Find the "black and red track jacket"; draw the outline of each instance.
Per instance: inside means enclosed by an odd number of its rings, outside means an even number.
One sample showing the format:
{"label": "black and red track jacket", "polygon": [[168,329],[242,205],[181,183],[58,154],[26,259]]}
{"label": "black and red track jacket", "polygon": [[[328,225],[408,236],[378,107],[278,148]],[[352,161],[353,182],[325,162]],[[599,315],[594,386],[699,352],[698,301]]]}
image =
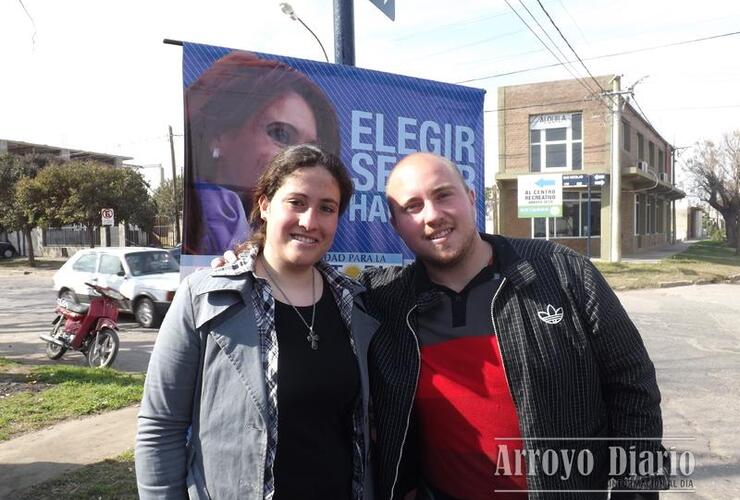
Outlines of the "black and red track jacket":
{"label": "black and red track jacket", "polygon": [[[662,450],[661,399],[652,363],[637,330],[604,278],[587,258],[561,245],[541,240],[512,238],[482,234],[483,239],[492,244],[504,279],[490,305],[493,328],[499,338],[502,357],[518,417],[521,436],[528,450],[567,449],[589,449],[595,460],[592,474],[584,475],[573,474],[566,480],[540,472],[526,476],[530,499],[564,499],[607,498],[607,494],[592,491],[607,489],[610,478],[619,487],[665,489],[669,482],[663,474],[646,478],[608,477],[608,446],[617,445],[655,452]],[[382,323],[369,348],[370,377],[376,437],[374,455],[376,499],[397,499],[418,486],[420,479],[413,410],[420,365],[416,310],[435,302],[435,291],[417,295],[413,290],[419,262],[403,268],[374,269],[364,273],[360,280],[367,288],[367,306]],[[564,318],[555,325],[540,321],[541,313],[549,307],[562,308]],[[655,440],[600,440],[604,438],[659,438]],[[541,490],[569,490],[562,493],[545,493]],[[650,498],[636,494],[632,498]],[[579,493],[573,490],[593,490]]]}

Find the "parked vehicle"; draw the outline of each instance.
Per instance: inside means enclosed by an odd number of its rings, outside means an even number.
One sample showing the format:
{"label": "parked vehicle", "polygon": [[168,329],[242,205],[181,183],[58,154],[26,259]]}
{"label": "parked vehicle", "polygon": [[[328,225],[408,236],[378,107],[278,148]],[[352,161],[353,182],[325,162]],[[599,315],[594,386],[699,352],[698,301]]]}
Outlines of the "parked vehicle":
{"label": "parked vehicle", "polygon": [[57,317],[53,320],[50,334],[43,334],[39,337],[46,342],[46,355],[53,360],[60,359],[68,349],[80,351],[86,356],[89,366],[105,368],[111,366],[117,355],[119,348],[118,326],[117,322],[118,314],[118,302],[126,298],[116,290],[91,283],[86,284],[97,294],[88,305],[70,303],[62,299],[57,299],[57,306],[55,310]]}
{"label": "parked vehicle", "polygon": [[158,326],[169,307],[179,283],[179,266],[170,253],[162,249],[139,247],[103,247],[79,251],[62,266],[54,276],[54,287],[59,297],[76,304],[89,302],[90,290],[86,283],[91,283],[116,289],[127,298],[120,301],[119,308],[123,311],[133,312],[136,319],[141,325],[148,328]]}
{"label": "parked vehicle", "polygon": [[181,244],[177,244],[176,246],[168,250],[173,257],[178,263],[179,264],[180,263],[181,253]]}
{"label": "parked vehicle", "polygon": [[14,246],[10,242],[4,241],[0,241],[0,256],[3,258],[12,258],[16,256],[17,252]]}

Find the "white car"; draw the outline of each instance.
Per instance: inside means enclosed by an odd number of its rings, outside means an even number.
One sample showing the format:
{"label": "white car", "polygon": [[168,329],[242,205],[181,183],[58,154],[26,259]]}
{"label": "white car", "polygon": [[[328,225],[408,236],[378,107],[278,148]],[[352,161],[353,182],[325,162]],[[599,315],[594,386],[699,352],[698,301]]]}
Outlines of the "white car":
{"label": "white car", "polygon": [[58,297],[73,303],[89,303],[91,290],[84,282],[89,282],[113,288],[126,297],[120,304],[121,310],[133,312],[137,321],[144,327],[157,327],[170,305],[180,281],[179,266],[170,253],[163,249],[139,247],[102,247],[80,250],[72,257],[54,274],[53,281]]}

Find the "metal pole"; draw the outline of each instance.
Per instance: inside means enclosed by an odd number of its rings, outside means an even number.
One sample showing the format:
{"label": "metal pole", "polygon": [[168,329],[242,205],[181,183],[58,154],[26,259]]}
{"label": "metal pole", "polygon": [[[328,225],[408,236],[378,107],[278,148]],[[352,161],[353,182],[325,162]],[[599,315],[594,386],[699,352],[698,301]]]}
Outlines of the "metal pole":
{"label": "metal pole", "polygon": [[355,65],[354,26],[353,0],[334,0],[334,27],[335,63],[351,66]]}
{"label": "metal pole", "polygon": [[621,189],[621,172],[620,155],[621,147],[620,138],[621,116],[620,76],[615,76],[612,82],[612,113],[611,158],[610,200],[611,210],[610,253],[609,258],[610,262],[621,262],[621,215],[620,211]]}
{"label": "metal pole", "polygon": [[176,186],[177,182],[177,177],[174,146],[173,133],[172,126],[169,126],[169,136],[171,155],[172,172],[173,182],[173,198],[175,210],[175,243],[181,243],[179,210],[178,209],[180,204],[178,199]]}
{"label": "metal pole", "polygon": [[586,254],[589,259],[591,256],[591,234],[592,230],[591,223],[591,176],[587,174],[587,215],[586,213],[587,221],[587,239]]}

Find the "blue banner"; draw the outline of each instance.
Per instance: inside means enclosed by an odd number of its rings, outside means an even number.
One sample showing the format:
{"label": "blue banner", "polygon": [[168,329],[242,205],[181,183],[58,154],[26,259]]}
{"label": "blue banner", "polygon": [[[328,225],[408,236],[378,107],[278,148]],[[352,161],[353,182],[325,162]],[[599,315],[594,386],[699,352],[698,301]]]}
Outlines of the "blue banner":
{"label": "blue banner", "polygon": [[391,169],[403,156],[416,151],[429,151],[443,155],[457,164],[467,182],[476,192],[479,229],[484,229],[484,181],[483,90],[340,65],[189,43],[183,45],[183,75],[185,99],[186,184],[184,266],[205,265],[210,258],[244,240],[249,231],[246,219],[251,208],[250,187],[273,152],[252,135],[265,113],[277,116],[289,109],[294,115],[293,123],[284,129],[269,132],[285,143],[312,141],[337,152],[349,171],[355,187],[355,193],[341,221],[328,261],[351,274],[365,266],[396,265],[412,260],[413,256],[390,226],[384,194],[386,180]]}

